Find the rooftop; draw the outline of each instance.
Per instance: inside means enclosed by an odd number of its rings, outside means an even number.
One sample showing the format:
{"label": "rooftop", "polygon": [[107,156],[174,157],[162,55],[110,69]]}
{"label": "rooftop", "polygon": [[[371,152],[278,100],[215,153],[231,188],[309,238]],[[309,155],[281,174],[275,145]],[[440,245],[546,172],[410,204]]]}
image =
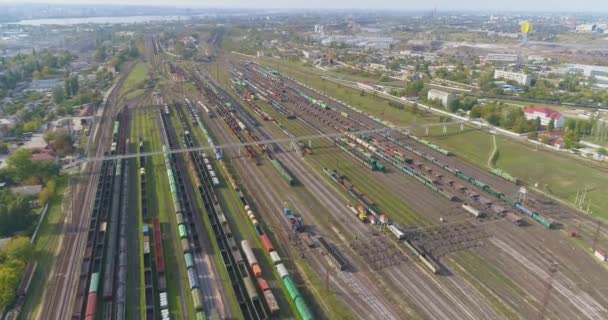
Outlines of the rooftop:
{"label": "rooftop", "polygon": [[562,115],[561,113],[552,109],[547,108],[535,107],[532,107],[524,109],[524,113],[532,114],[533,113],[541,113],[545,115],[545,117],[551,118],[554,119],[558,119],[563,116]]}

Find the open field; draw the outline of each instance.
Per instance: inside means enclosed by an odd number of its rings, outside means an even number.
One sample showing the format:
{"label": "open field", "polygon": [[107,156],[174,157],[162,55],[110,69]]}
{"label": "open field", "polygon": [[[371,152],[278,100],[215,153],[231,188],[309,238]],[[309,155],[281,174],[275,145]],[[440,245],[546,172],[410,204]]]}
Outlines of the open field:
{"label": "open field", "polygon": [[148,64],[144,62],[138,62],[135,66],[130,73],[121,89],[121,95],[126,95],[126,99],[132,99],[143,93],[143,91],[140,86],[143,84],[146,79],[148,74],[149,68]]}

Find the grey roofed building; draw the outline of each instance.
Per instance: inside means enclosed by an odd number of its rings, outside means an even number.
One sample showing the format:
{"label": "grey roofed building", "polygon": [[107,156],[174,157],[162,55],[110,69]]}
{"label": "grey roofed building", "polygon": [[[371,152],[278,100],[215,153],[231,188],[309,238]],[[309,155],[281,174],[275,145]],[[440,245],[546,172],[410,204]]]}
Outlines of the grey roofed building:
{"label": "grey roofed building", "polygon": [[9,188],[12,192],[28,196],[37,196],[42,190],[42,185],[31,185],[27,186],[22,186]]}
{"label": "grey roofed building", "polygon": [[30,90],[40,92],[47,92],[52,90],[56,87],[63,86],[63,80],[61,79],[47,79],[43,80],[33,80],[30,85],[29,88]]}

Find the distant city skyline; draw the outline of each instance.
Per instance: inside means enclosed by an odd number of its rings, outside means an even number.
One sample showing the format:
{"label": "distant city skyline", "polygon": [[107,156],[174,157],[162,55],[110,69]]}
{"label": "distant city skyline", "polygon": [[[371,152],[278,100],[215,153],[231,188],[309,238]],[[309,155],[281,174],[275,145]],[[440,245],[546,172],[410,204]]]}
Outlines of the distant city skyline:
{"label": "distant city skyline", "polygon": [[[533,11],[537,12],[541,11],[552,12],[560,11],[567,12],[608,12],[608,1],[592,0],[581,0],[577,1],[565,0],[538,0],[534,1],[524,0],[498,1],[470,0],[461,0],[457,1],[449,0],[416,1],[408,0],[377,0],[373,1],[365,0],[335,0],[331,1],[321,0],[285,0],[281,1],[271,0],[256,0],[252,1],[234,0],[103,0],[29,0],[24,3],[35,3],[87,5],[131,5],[154,6],[192,7],[243,8],[311,9],[364,9],[414,11],[426,10],[451,11],[455,10],[472,11],[516,11],[520,12]],[[13,0],[0,0],[0,4],[11,4],[18,3]]]}

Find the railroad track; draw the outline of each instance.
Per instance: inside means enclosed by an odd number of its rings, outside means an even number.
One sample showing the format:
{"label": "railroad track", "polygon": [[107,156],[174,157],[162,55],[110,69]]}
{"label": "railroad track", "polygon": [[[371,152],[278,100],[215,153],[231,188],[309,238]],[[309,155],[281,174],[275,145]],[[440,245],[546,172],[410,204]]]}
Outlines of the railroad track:
{"label": "railroad track", "polygon": [[[239,252],[235,255],[233,247],[230,243],[234,241],[229,227],[225,222],[225,212],[219,205],[218,199],[210,182],[212,180],[207,171],[203,169],[204,166],[199,154],[195,153],[190,153],[191,161],[196,163],[195,167],[198,174],[202,178],[202,182],[198,189],[201,194],[205,208],[212,223],[213,228],[219,241],[221,253],[231,278],[233,288],[235,292],[242,311],[246,319],[263,319],[267,316],[262,305],[256,304],[248,298],[248,294],[241,280],[242,279],[249,276],[248,271]],[[186,145],[192,147],[195,143],[191,135],[187,135],[183,138]],[[169,130],[170,140],[177,140],[175,131]],[[189,126],[183,118],[183,114],[179,113],[182,126]],[[177,142],[170,142],[171,147],[177,147]],[[180,172],[187,172],[183,166]]]}
{"label": "railroad track", "polygon": [[[328,207],[329,212],[333,215],[337,215],[338,219],[342,220],[340,212],[344,213],[346,208],[342,208],[336,205],[337,203],[341,203],[341,201],[330,200],[326,195],[332,193],[324,187],[320,185],[318,180],[307,172],[309,168],[298,167],[297,169],[292,166],[293,162],[299,162],[299,159],[292,158],[288,158],[285,160],[289,160],[288,165],[299,178],[300,176],[307,177],[304,184],[309,189],[312,185],[314,191]],[[379,305],[383,305],[386,310],[390,310],[389,304],[385,303],[383,299],[376,295],[377,299],[375,299],[374,295],[367,296],[366,300],[376,301]],[[363,235],[369,233],[369,230],[359,222],[353,223],[352,227],[359,230]],[[342,292],[354,292],[357,287],[349,287],[348,284],[340,283],[339,285],[341,288]],[[370,287],[372,284],[361,275],[357,275],[357,280],[361,284],[366,283],[362,286]],[[277,145],[276,147],[278,152],[275,156],[286,157],[292,156],[294,155],[289,155],[285,152],[282,152],[281,147]],[[242,170],[242,172],[253,172],[249,175],[251,179],[258,180],[257,174],[253,174],[254,169],[251,168]],[[275,217],[283,227],[279,229],[273,228],[274,231],[284,229],[287,225],[282,218]],[[355,293],[351,303],[353,305],[362,303],[358,298]],[[241,107],[233,100],[228,100],[235,103],[235,108],[237,108],[237,112],[243,112]],[[255,132],[265,136],[270,136],[270,134],[266,132],[261,133],[262,129],[261,128]],[[214,101],[212,98],[212,103],[216,103],[218,105],[223,104],[224,100]],[[275,206],[278,201],[279,206],[284,200],[278,200],[274,198]],[[305,208],[298,207],[303,211],[308,211],[305,205],[301,205]],[[298,203],[298,201],[294,199],[290,199],[290,202],[294,203]],[[361,310],[364,313],[373,318],[373,315]],[[281,209],[277,208],[274,212],[278,212],[280,215]],[[282,235],[282,238],[289,238],[289,234],[286,236]],[[317,219],[311,217],[310,221],[313,221]],[[245,165],[246,161],[239,161]],[[247,118],[245,115],[241,118]],[[328,264],[325,260],[324,264]],[[396,316],[391,317],[396,319]]]}
{"label": "railroad track", "polygon": [[[101,169],[101,163],[85,164],[82,176],[86,178],[88,183],[86,187],[81,180],[76,187],[73,198],[75,203],[67,214],[64,222],[62,234],[63,234],[62,247],[54,272],[55,276],[50,292],[45,300],[43,310],[49,310],[46,316],[50,319],[64,320],[71,318],[73,299],[76,288],[78,277],[76,273],[81,264],[73,260],[81,257],[84,251],[84,240],[86,227],[90,218],[88,212],[91,212],[93,197]],[[107,120],[118,106],[116,103],[118,99],[119,88],[124,82],[127,76],[123,76],[117,83],[107,101],[103,112],[101,121],[98,125],[102,130],[95,130],[96,134],[93,138],[95,149],[95,156],[102,157],[109,144],[111,125]]]}
{"label": "railroad track", "polygon": [[[508,185],[503,181],[496,181],[497,179],[484,172],[480,173],[478,169],[469,168],[471,166],[462,163],[462,161],[452,158],[441,155],[436,152],[432,150],[425,150],[425,152],[429,153],[436,158],[440,158],[440,161],[444,161],[449,164],[454,166],[464,171],[468,174],[473,171],[473,176],[477,176],[478,174],[484,177],[483,179],[486,183],[489,182],[494,186],[499,186],[501,189],[504,185],[506,188],[502,190],[507,190],[510,188],[519,188],[511,184],[512,185]],[[418,148],[421,147],[414,142],[409,142],[409,146],[412,147]],[[464,288],[467,286],[463,284],[459,284],[458,286]],[[491,313],[487,311],[484,311],[486,315],[490,315]],[[470,315],[472,311],[468,310],[466,314]],[[460,316],[466,316],[464,313]],[[477,301],[477,298],[474,299]],[[343,108],[343,110],[347,108]]]}
{"label": "railroad track", "polygon": [[[306,175],[306,169],[304,169],[300,171],[296,169],[294,169],[297,175]],[[429,300],[426,301],[433,301],[433,300],[432,296],[428,295],[425,297]],[[453,308],[453,314],[459,314]],[[358,225],[362,226],[360,222],[359,223],[358,221],[353,223],[356,224],[358,223]],[[297,162],[297,159],[293,159],[293,163]],[[405,288],[400,289],[410,291],[409,288],[405,289]],[[320,194],[324,194],[325,193],[319,192],[316,193]],[[393,273],[396,271],[390,271],[389,272]],[[429,302],[429,303],[434,304],[433,302]],[[297,167],[298,166],[294,164],[294,166],[295,166]],[[331,210],[332,212],[335,210]]]}

